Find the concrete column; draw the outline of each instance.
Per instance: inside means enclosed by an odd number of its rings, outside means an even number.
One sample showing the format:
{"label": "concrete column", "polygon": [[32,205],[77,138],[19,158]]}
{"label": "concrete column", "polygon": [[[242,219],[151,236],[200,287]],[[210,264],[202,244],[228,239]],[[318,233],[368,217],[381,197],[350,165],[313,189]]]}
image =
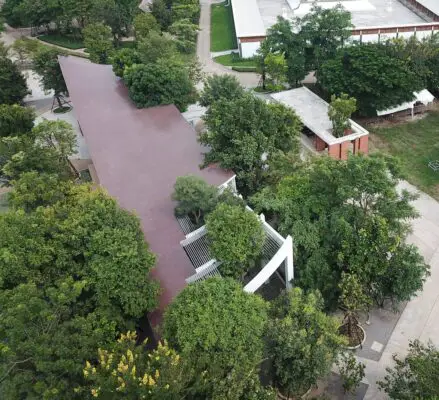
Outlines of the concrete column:
{"label": "concrete column", "polygon": [[367,134],[366,136],[359,137],[359,147],[358,152],[360,152],[364,154],[368,154],[368,144],[369,138]]}
{"label": "concrete column", "polygon": [[315,137],[315,147],[318,152],[322,151],[326,148],[326,144],[320,137],[316,136]]}
{"label": "concrete column", "polygon": [[357,154],[359,150],[359,139],[355,139],[353,142],[353,154]]}
{"label": "concrete column", "polygon": [[288,246],[286,250],[287,254],[285,261],[285,271],[286,285],[286,289],[289,290],[292,288],[292,282],[294,278],[294,271],[293,250],[293,241],[292,236],[288,235],[284,243]]}

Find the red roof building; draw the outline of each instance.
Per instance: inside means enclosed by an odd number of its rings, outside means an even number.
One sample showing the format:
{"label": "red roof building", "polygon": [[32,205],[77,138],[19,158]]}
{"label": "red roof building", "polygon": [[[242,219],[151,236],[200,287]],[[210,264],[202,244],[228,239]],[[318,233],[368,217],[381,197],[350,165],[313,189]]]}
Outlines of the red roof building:
{"label": "red roof building", "polygon": [[127,90],[122,81],[113,74],[111,66],[94,64],[86,60],[74,57],[60,57],[60,64],[81,130],[84,136],[100,183],[119,203],[125,209],[134,211],[140,218],[143,231],[152,251],[157,255],[158,259],[153,275],[159,280],[162,288],[159,309],[150,315],[150,320],[153,326],[160,322],[161,314],[166,306],[186,285],[185,279],[194,274],[195,270],[180,243],[185,237],[174,215],[174,204],[171,198],[175,181],[177,177],[189,174],[200,176],[209,183],[219,186],[235,175],[231,172],[227,172],[216,167],[198,168],[203,161],[202,148],[198,143],[196,134],[174,105],[161,106],[145,109],[137,109],[129,99]]}

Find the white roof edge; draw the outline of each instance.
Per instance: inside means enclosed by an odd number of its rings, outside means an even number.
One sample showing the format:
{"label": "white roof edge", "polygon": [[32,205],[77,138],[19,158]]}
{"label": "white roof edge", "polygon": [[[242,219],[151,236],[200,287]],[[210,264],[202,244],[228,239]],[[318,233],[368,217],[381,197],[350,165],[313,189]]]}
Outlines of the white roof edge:
{"label": "white roof edge", "polygon": [[439,25],[439,21],[435,22],[424,22],[408,24],[392,24],[388,25],[368,26],[353,26],[355,27],[350,30],[360,30],[379,29],[400,28],[405,28],[425,26],[437,26]]}
{"label": "white roof edge", "polygon": [[236,36],[238,38],[244,38],[265,36],[266,34],[265,26],[262,19],[257,0],[231,0]]}
{"label": "white roof edge", "polygon": [[413,92],[414,100],[407,102],[402,103],[393,107],[383,110],[377,110],[377,115],[380,116],[392,114],[413,108],[416,103],[419,102],[424,103],[422,104],[427,105],[432,102],[433,102],[435,98],[433,94],[430,93],[426,88],[418,92]]}

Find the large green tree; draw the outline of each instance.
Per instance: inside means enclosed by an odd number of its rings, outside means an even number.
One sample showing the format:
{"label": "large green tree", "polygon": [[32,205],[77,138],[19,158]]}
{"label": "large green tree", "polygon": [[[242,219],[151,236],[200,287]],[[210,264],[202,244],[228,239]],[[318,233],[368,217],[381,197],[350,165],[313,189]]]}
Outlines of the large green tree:
{"label": "large green tree", "polygon": [[184,111],[188,105],[196,101],[196,90],[187,70],[181,62],[170,60],[160,59],[155,63],[134,65],[125,71],[124,78],[128,88],[130,97],[139,108],[144,107],[151,107],[159,105],[174,104],[180,111]]}
{"label": "large green tree", "polygon": [[250,94],[231,99],[219,99],[210,106],[204,118],[208,131],[200,136],[200,142],[210,148],[204,158],[204,166],[213,163],[219,163],[223,169],[232,169],[237,175],[237,181],[240,191],[245,195],[253,193],[262,185],[267,166],[269,170],[270,157],[278,151],[285,152],[295,152],[298,158],[298,139],[301,129],[301,123],[294,111],[280,104],[268,103]]}
{"label": "large green tree", "polygon": [[383,381],[377,383],[381,387],[391,399],[398,400],[425,399],[435,399],[439,397],[439,384],[437,378],[437,372],[439,368],[439,350],[432,344],[423,344],[417,340],[411,342],[408,354],[403,359],[397,355],[392,356],[395,362],[394,368],[387,368],[388,374]]}
{"label": "large green tree", "polygon": [[201,383],[192,387],[193,393],[212,399],[239,399],[246,391],[249,384],[255,377],[263,357],[263,337],[267,319],[267,305],[259,296],[244,292],[241,285],[232,279],[220,278],[211,278],[202,282],[188,286],[180,293],[166,311],[164,321],[164,336],[180,353],[200,375]]}
{"label": "large green tree", "polygon": [[35,114],[32,108],[28,108],[17,105],[12,105],[2,104],[0,107],[0,137],[13,136],[18,136],[27,133],[31,131],[34,125]]}
{"label": "large green tree", "polygon": [[[14,209],[0,218],[1,246],[0,261],[1,311],[2,322],[0,329],[2,379],[0,383],[0,394],[2,398],[84,399],[77,389],[84,385],[83,365],[99,348],[114,341],[118,330],[133,329],[137,319],[156,306],[157,284],[149,279],[148,274],[155,262],[155,256],[149,251],[137,218],[121,208],[102,190],[96,190],[87,185],[71,185],[57,201],[42,198],[40,187],[27,189],[36,191],[36,197],[29,203],[30,195],[17,194],[13,201]],[[46,200],[52,205],[43,206]],[[41,201],[33,202],[39,195]],[[21,188],[22,182],[16,184]]]}
{"label": "large green tree", "polygon": [[143,64],[147,64],[154,63],[159,59],[164,59],[168,60],[174,58],[178,58],[178,54],[175,41],[170,35],[166,33],[162,34],[159,32],[152,30],[144,37],[137,43],[137,49],[140,59]]}
{"label": "large green tree", "polygon": [[25,79],[18,69],[18,68],[10,59],[5,56],[0,56],[0,104],[14,104],[21,103],[24,97],[29,93]]}
{"label": "large green tree", "polygon": [[268,354],[272,359],[275,384],[285,396],[299,396],[304,394],[311,386],[316,384],[318,379],[328,374],[339,352],[344,341],[338,333],[338,321],[334,318],[326,315],[323,311],[323,302],[319,292],[305,294],[300,288],[296,288],[283,294],[274,301],[271,306],[273,317],[270,321],[268,329],[269,345]]}
{"label": "large green tree", "polygon": [[412,69],[407,60],[401,59],[389,54],[386,44],[370,43],[346,47],[338,52],[334,58],[324,63],[318,71],[318,83],[330,94],[340,95],[345,93],[357,99],[359,111],[364,115],[376,115],[377,111],[384,110],[414,99],[413,92],[424,88],[424,83],[421,77]]}
{"label": "large green tree", "polygon": [[244,95],[245,91],[243,86],[241,86],[238,80],[235,76],[227,74],[220,75],[214,74],[208,76],[205,81],[203,90],[201,93],[199,102],[201,106],[207,107],[211,106],[214,102],[221,99],[226,100],[234,100]]}
{"label": "large green tree", "polygon": [[84,43],[90,55],[90,60],[96,63],[107,64],[114,50],[112,41],[111,40],[111,28],[107,25],[102,24],[104,23],[95,23],[87,26],[83,31],[84,39]]}
{"label": "large green tree", "polygon": [[296,170],[295,174],[284,178],[273,188],[267,188],[253,198],[257,211],[264,211],[278,222],[278,230],[285,235],[290,234],[295,238],[297,274],[296,283],[306,290],[319,289],[328,307],[336,307],[340,293],[338,286],[343,272],[355,273],[369,296],[382,306],[388,299],[395,303],[408,300],[421,289],[429,269],[416,247],[405,243],[409,227],[408,221],[418,215],[410,203],[416,196],[406,191],[398,192],[397,185],[401,175],[396,160],[379,156],[351,156],[347,161],[335,160],[326,157],[316,160]]}
{"label": "large green tree", "polygon": [[224,204],[219,204],[206,219],[207,234],[209,242],[209,249],[212,257],[222,262],[220,269],[222,276],[231,277],[237,279],[242,278],[255,263],[262,253],[262,249],[265,237],[261,222],[255,213],[242,207]]}

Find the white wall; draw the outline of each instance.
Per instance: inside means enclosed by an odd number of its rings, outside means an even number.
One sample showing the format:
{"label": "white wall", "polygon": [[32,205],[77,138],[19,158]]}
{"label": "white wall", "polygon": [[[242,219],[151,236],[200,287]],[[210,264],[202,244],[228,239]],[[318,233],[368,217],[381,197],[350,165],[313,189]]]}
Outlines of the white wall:
{"label": "white wall", "polygon": [[239,38],[238,39],[240,54],[241,58],[249,58],[255,56],[258,49],[259,49],[260,45],[260,41],[254,42],[241,42]]}
{"label": "white wall", "polygon": [[[398,37],[408,39],[416,33],[412,31],[413,32],[399,32],[399,34],[395,33],[383,33],[379,35],[377,34],[372,34],[354,35],[349,39],[355,41],[361,41],[362,43],[377,42],[379,38],[381,42],[385,42],[386,40]],[[433,33],[430,31],[418,31],[415,36],[419,39],[430,37]],[[436,33],[439,31],[433,31]]]}

